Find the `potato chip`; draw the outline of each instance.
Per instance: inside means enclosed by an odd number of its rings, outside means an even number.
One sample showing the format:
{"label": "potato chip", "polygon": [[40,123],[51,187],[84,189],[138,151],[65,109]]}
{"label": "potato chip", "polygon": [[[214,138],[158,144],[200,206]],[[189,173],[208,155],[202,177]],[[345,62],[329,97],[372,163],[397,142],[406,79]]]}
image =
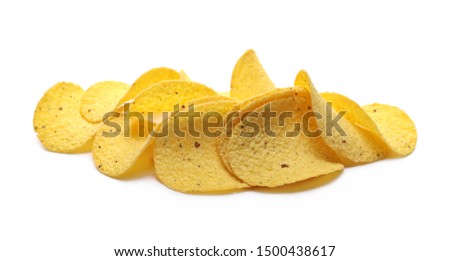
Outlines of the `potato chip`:
{"label": "potato chip", "polygon": [[306,83],[311,94],[312,106],[317,115],[316,123],[323,139],[328,146],[335,151],[345,165],[353,165],[373,162],[382,159],[386,157],[386,149],[367,134],[367,132],[354,125],[348,120],[345,118],[339,118],[340,117],[336,111],[330,106],[318,92],[313,85],[311,81]]}
{"label": "potato chip", "polygon": [[252,111],[253,110],[261,105],[265,104],[270,101],[273,100],[282,98],[290,95],[294,93],[295,92],[294,88],[278,88],[265,93],[261,93],[248,99],[242,101],[236,105],[233,109],[234,111],[238,111],[239,110],[242,112]]}
{"label": "potato chip", "polygon": [[[189,123],[187,117],[181,117],[179,112],[164,123],[168,129],[168,135],[156,138],[154,151],[155,171],[157,176],[162,183],[174,190],[182,192],[209,192],[230,191],[247,187],[249,186],[228,172],[223,164],[217,151],[217,145],[218,139],[211,134],[219,131],[223,131],[223,126],[219,121],[218,126],[212,128],[208,128],[209,132],[203,131],[204,123],[208,118],[197,117],[194,121],[194,128],[199,131],[198,136],[190,135],[189,130]],[[202,116],[208,115],[215,115],[210,117],[214,119],[208,122],[217,122],[217,115],[223,115],[227,111],[235,105],[237,101],[227,100],[223,100],[220,96],[215,96],[215,101],[195,105],[195,112],[201,112]],[[179,120],[179,130],[185,133],[186,137],[179,137],[175,132],[175,119],[177,116]]]}
{"label": "potato chip", "polygon": [[111,81],[104,81],[95,84],[88,88],[84,94],[81,101],[81,113],[85,119],[89,121],[89,122],[98,123],[102,121],[104,115],[109,112],[114,111],[120,99],[126,94],[129,89],[129,85],[121,82]]}
{"label": "potato chip", "polygon": [[[343,170],[342,163],[333,162],[329,155],[326,147],[320,146],[320,137],[308,137],[302,124],[303,117],[311,111],[311,101],[308,91],[304,89],[298,89],[284,97],[280,97],[260,106],[243,118],[233,129],[233,134],[229,141],[227,155],[230,166],[234,174],[249,185],[258,186],[275,187],[296,182],[318,176],[337,172]],[[266,130],[265,120],[262,114],[267,103],[271,106],[271,112],[276,113],[276,118],[270,121],[270,129],[273,134]],[[287,117],[280,116],[286,113],[292,113]],[[279,121],[283,118],[284,124]]]}
{"label": "potato chip", "polygon": [[321,93],[322,98],[327,102],[331,103],[333,109],[337,112],[344,112],[346,113],[342,116],[354,125],[360,128],[365,131],[371,141],[378,144],[385,154],[389,154],[391,150],[389,149],[378,128],[375,123],[364,110],[361,106],[349,98],[343,95],[335,93],[329,93]]}
{"label": "potato chip", "polygon": [[92,149],[94,162],[98,170],[105,175],[116,178],[127,178],[132,177],[135,173],[131,171],[138,161],[143,158],[150,163],[151,153],[143,153],[149,147],[148,136],[153,128],[153,124],[146,121],[141,121],[134,117],[126,118],[125,114],[116,113],[114,117],[110,117],[100,128],[95,137]]}
{"label": "potato chip", "polygon": [[359,127],[368,131],[381,139],[381,135],[376,124],[373,121],[367,114],[362,107],[361,107],[355,102],[349,98],[340,94],[334,93],[329,93],[321,93],[322,98],[327,102],[331,103],[332,107],[336,112],[345,111],[343,117],[355,125]]}
{"label": "potato chip", "polygon": [[393,106],[375,103],[370,105],[363,106],[363,109],[376,124],[385,142],[392,152],[392,156],[405,156],[411,154],[414,150],[416,146],[417,136],[416,128],[414,123],[406,113],[397,107]]}
{"label": "potato chip", "polygon": [[234,106],[227,115],[224,119],[227,121],[226,126],[226,132],[231,132],[226,135],[221,135],[218,148],[222,161],[229,171],[232,171],[227,158],[228,150],[228,145],[231,135],[230,135],[232,130],[241,120],[241,116],[247,112],[255,110],[258,107],[270,102],[270,101],[286,97],[294,93],[293,88],[279,88],[273,90],[269,92],[260,94],[246,100],[242,101]]}
{"label": "potato chip", "polygon": [[[380,139],[381,139],[381,134],[380,134],[376,125],[372,120],[365,112],[356,102],[345,96],[337,93],[332,93],[326,92],[320,94],[325,101],[331,103],[332,107],[336,112],[345,111],[343,117],[355,125],[369,132]],[[297,75],[294,82],[294,86],[299,86],[304,88],[310,91],[311,81],[309,74],[305,70],[301,70]]]}
{"label": "potato chip", "polygon": [[77,153],[91,150],[92,139],[99,125],[91,123],[84,119],[80,112],[80,106],[81,100],[84,94],[84,90],[79,86],[72,83],[64,82],[59,82],[48,90],[41,99],[36,107],[33,122],[35,131],[44,147],[50,151],[66,153]]}
{"label": "potato chip", "polygon": [[232,75],[231,83],[230,96],[238,99],[243,100],[247,99],[262,93],[270,91],[276,88],[272,81],[269,78],[267,74],[264,69],[260,63],[258,58],[253,50],[248,50],[238,61],[235,66]]}
{"label": "potato chip", "polygon": [[119,105],[125,102],[132,100],[142,91],[159,82],[169,80],[177,80],[181,79],[180,74],[176,71],[169,68],[161,67],[159,68],[155,68],[148,71],[139,77],[132,85],[129,90],[124,97],[120,100]]}
{"label": "potato chip", "polygon": [[155,113],[164,112],[170,112],[174,110],[174,105],[179,104],[180,108],[181,108],[190,100],[207,96],[218,95],[215,91],[204,85],[190,81],[175,80],[173,81],[164,81],[156,84],[140,93],[136,98],[131,107],[131,111],[141,112],[142,113],[151,112]]}
{"label": "potato chip", "polygon": [[310,85],[309,83],[311,82],[310,78],[308,74],[305,70],[301,70],[297,75],[295,80],[294,82],[294,86],[298,87],[302,87],[309,91],[310,91]]}

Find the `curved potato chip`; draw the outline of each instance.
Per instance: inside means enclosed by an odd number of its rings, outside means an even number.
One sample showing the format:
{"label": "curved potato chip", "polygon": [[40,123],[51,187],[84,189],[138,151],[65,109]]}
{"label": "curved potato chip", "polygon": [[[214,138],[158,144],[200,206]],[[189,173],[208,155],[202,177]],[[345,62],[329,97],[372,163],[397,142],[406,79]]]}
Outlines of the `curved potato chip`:
{"label": "curved potato chip", "polygon": [[81,113],[85,119],[91,122],[96,123],[101,122],[105,114],[109,112],[114,111],[120,99],[125,95],[129,88],[129,85],[121,82],[113,81],[105,81],[94,84],[88,89],[84,94],[81,101]]}
{"label": "curved potato chip", "polygon": [[[171,189],[182,192],[213,192],[234,190],[249,187],[244,183],[228,172],[223,164],[217,151],[217,145],[218,139],[210,134],[219,131],[223,131],[223,125],[219,122],[218,126],[209,125],[208,132],[203,131],[206,118],[201,118],[208,113],[215,118],[223,114],[236,104],[236,101],[228,100],[224,100],[219,96],[215,96],[216,101],[195,105],[195,112],[201,112],[202,116],[194,119],[194,128],[200,130],[198,136],[189,134],[189,122],[187,117],[180,117],[180,113],[175,114],[166,122],[164,122],[168,129],[168,135],[163,137],[156,138],[154,152],[155,172],[160,181]],[[176,116],[179,120],[179,130],[185,133],[186,137],[180,137],[174,132],[175,128],[174,125]]]}
{"label": "curved potato chip", "polygon": [[131,111],[144,113],[149,112],[157,113],[162,112],[170,112],[174,110],[174,105],[179,104],[181,108],[187,101],[206,96],[218,95],[215,91],[204,85],[195,82],[189,81],[173,80],[175,81],[164,81],[156,84],[145,90],[138,95],[131,106]]}
{"label": "curved potato chip", "polygon": [[[326,148],[319,145],[320,137],[308,137],[302,123],[303,116],[311,112],[311,102],[308,90],[299,89],[285,97],[280,97],[262,105],[247,115],[233,129],[233,134],[229,141],[228,148],[228,161],[234,174],[249,185],[258,186],[275,187],[296,182],[315,177],[343,170],[343,165],[332,161]],[[267,104],[271,104],[270,111],[276,113],[277,118],[270,122],[270,129],[274,134],[268,134],[263,113]],[[291,113],[288,117],[280,117],[286,113]],[[284,118],[284,124],[279,121]]]}
{"label": "curved potato chip", "polygon": [[308,74],[305,70],[301,70],[297,75],[294,82],[294,86],[298,87],[302,87],[309,91],[310,91],[310,86],[309,82],[311,82],[310,78]]}
{"label": "curved potato chip", "polygon": [[[354,124],[372,133],[377,136],[381,136],[375,124],[359,105],[356,102],[345,96],[337,93],[330,93],[326,92],[320,94],[326,102],[331,102],[333,109],[338,112],[343,111],[347,112],[342,116]],[[301,70],[297,75],[294,82],[294,86],[302,87],[311,92],[311,84],[312,82],[309,75],[305,70]]]}
{"label": "curved potato chip", "polygon": [[263,93],[261,93],[248,99],[242,101],[236,105],[233,109],[234,110],[239,110],[242,112],[252,111],[261,105],[268,103],[270,101],[283,98],[287,96],[293,95],[297,95],[295,92],[294,88],[290,87],[288,88],[280,88],[274,89],[271,91]]}
{"label": "curved potato chip", "polygon": [[272,90],[276,88],[276,87],[270,79],[264,69],[260,63],[258,58],[253,50],[248,50],[237,62],[234,68],[232,75],[231,83],[230,96],[238,99],[243,100],[250,98],[261,93],[267,92]]}
{"label": "curved potato chip", "polygon": [[94,162],[98,170],[105,175],[115,178],[127,178],[136,174],[130,171],[136,164],[139,160],[139,158],[147,156],[146,160],[149,162],[151,157],[144,153],[148,145],[148,135],[154,125],[146,121],[140,121],[135,117],[127,119],[124,114],[116,113],[115,117],[110,117],[100,128],[95,136],[92,149]]}
{"label": "curved potato chip", "polygon": [[345,165],[353,165],[372,162],[385,158],[387,153],[385,148],[370,137],[367,132],[357,127],[345,118],[339,118],[342,116],[342,112],[337,113],[325,100],[318,92],[313,85],[311,81],[305,83],[310,91],[313,109],[317,113],[316,122],[318,128],[321,132],[321,135],[326,144],[335,151]]}
{"label": "curved potato chip", "polygon": [[137,79],[132,85],[129,90],[125,95],[120,101],[118,105],[122,104],[125,102],[132,100],[142,91],[159,82],[169,80],[180,80],[180,74],[176,71],[169,68],[161,67],[159,68],[155,68],[150,70],[146,72]]}
{"label": "curved potato chip", "polygon": [[83,118],[80,112],[80,105],[84,90],[79,86],[72,83],[64,82],[60,82],[53,86],[46,92],[37,105],[35,110],[33,122],[35,131],[44,147],[50,151],[66,153],[75,153],[87,151],[91,149],[92,139],[99,125],[95,124],[89,122]]}
{"label": "curved potato chip", "polygon": [[355,125],[368,131],[374,135],[381,138],[381,135],[376,124],[374,122],[367,114],[362,107],[361,107],[354,101],[347,97],[337,93],[330,93],[326,92],[321,94],[322,97],[326,102],[330,102],[333,108],[337,112],[343,111],[347,112],[342,116]]}
{"label": "curved potato chip", "polygon": [[417,139],[417,131],[414,123],[406,113],[397,107],[393,106],[375,103],[370,105],[363,106],[363,109],[376,124],[385,142],[392,152],[392,156],[405,156],[410,154],[415,150]]}
{"label": "curved potato chip", "polygon": [[359,104],[347,97],[343,95],[335,93],[326,93],[328,92],[319,94],[325,99],[325,101],[331,103],[333,109],[337,112],[344,112],[346,113],[342,116],[349,121],[354,125],[366,131],[369,137],[368,138],[379,145],[386,154],[391,153],[377,126],[375,123]]}
{"label": "curved potato chip", "polygon": [[231,132],[236,125],[240,122],[241,116],[247,112],[252,111],[261,106],[273,100],[284,98],[295,94],[293,88],[278,88],[269,92],[260,94],[243,101],[235,105],[227,114],[225,119],[226,123],[226,135],[222,135],[218,144],[218,149],[221,156],[222,161],[229,171],[232,171],[227,157],[228,151],[228,144],[231,136]]}

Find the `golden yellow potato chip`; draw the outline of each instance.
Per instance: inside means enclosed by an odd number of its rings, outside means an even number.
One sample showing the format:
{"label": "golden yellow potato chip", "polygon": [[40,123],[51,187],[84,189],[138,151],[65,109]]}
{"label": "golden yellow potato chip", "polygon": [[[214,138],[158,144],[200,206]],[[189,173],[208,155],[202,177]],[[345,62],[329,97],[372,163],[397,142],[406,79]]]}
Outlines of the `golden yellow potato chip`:
{"label": "golden yellow potato chip", "polygon": [[253,50],[248,50],[238,61],[235,66],[232,75],[231,83],[230,96],[238,99],[243,100],[247,99],[262,93],[270,91],[276,88],[276,87],[270,79],[264,69],[260,63],[258,58]]}
{"label": "golden yellow potato chip", "polygon": [[111,81],[105,81],[94,84],[88,89],[84,94],[81,101],[81,113],[85,119],[91,122],[96,123],[101,122],[103,118],[104,114],[115,110],[119,101],[126,93],[129,89],[129,85],[121,82]]}
{"label": "golden yellow potato chip", "polygon": [[[228,171],[222,163],[217,150],[217,145],[218,139],[214,136],[219,131],[223,131],[223,122],[219,122],[224,113],[235,105],[236,101],[228,100],[224,100],[219,96],[214,97],[218,100],[195,105],[195,110],[199,115],[193,121],[193,128],[189,128],[188,118],[178,112],[162,124],[168,129],[168,135],[156,138],[154,152],[155,172],[160,181],[171,189],[182,192],[214,192],[234,190],[249,187],[244,183],[228,172]],[[186,137],[180,137],[175,130],[180,130]],[[190,133],[189,130],[195,130],[199,133]],[[179,124],[177,122],[176,118],[178,118]],[[212,123],[209,126],[207,122]]]}
{"label": "golden yellow potato chip", "polygon": [[84,94],[84,90],[79,86],[72,83],[64,82],[59,82],[48,90],[41,99],[36,107],[33,122],[35,131],[44,147],[50,151],[66,153],[77,153],[91,150],[92,139],[99,125],[95,124],[89,122],[83,118],[80,112],[80,106],[81,100]]}
{"label": "golden yellow potato chip", "polygon": [[154,84],[162,81],[171,80],[180,80],[180,74],[176,71],[169,68],[161,67],[159,68],[155,68],[148,71],[139,77],[132,85],[129,90],[121,100],[120,99],[119,105],[125,102],[132,100],[142,91],[148,88]]}
{"label": "golden yellow potato chip", "polygon": [[310,78],[308,74],[305,70],[301,70],[297,75],[295,80],[294,82],[294,86],[298,87],[302,87],[309,91],[310,91],[310,85],[309,83],[311,82]]}
{"label": "golden yellow potato chip", "polygon": [[[198,105],[204,104],[205,103],[216,102],[216,103],[224,101],[224,102],[229,101],[233,101],[237,102],[237,100],[233,98],[219,95],[214,95],[212,96],[207,96],[191,100],[186,103],[188,104],[179,110],[182,111],[187,111],[189,106],[193,104]],[[156,128],[161,128],[161,121],[159,120],[156,121],[159,123]],[[149,142],[152,142],[154,138],[153,136],[148,138],[152,140]]]}
{"label": "golden yellow potato chip", "polygon": [[241,121],[241,116],[250,111],[252,111],[261,106],[273,100],[280,99],[295,94],[293,88],[278,88],[269,92],[260,94],[243,101],[235,105],[230,111],[225,118],[226,124],[226,133],[220,137],[218,149],[221,156],[222,161],[229,171],[232,171],[227,158],[228,151],[228,143],[230,139],[232,129]]}
{"label": "golden yellow potato chip", "polygon": [[252,111],[256,108],[273,100],[280,99],[293,94],[296,95],[295,92],[294,88],[278,88],[271,91],[259,94],[250,98],[243,100],[234,107],[233,110],[237,111],[238,110],[242,112]]}
{"label": "golden yellow potato chip", "polygon": [[316,112],[316,123],[318,128],[321,132],[321,136],[328,146],[335,151],[345,165],[353,165],[373,162],[385,158],[387,153],[385,147],[375,140],[363,130],[359,128],[342,116],[342,112],[338,113],[332,108],[331,104],[327,104],[325,100],[318,92],[313,85],[311,81],[306,84],[310,90],[313,110]]}
{"label": "golden yellow potato chip", "polygon": [[365,111],[376,124],[385,142],[392,152],[390,156],[405,156],[411,154],[414,150],[416,146],[417,136],[416,128],[414,123],[406,113],[397,107],[393,106],[375,103],[370,105],[362,106]]}
{"label": "golden yellow potato chip", "polygon": [[[228,143],[227,157],[230,166],[234,174],[249,185],[258,186],[275,187],[300,181],[326,174],[334,173],[343,169],[343,165],[334,161],[329,156],[328,148],[320,145],[320,137],[310,137],[303,121],[304,117],[311,112],[311,99],[307,90],[298,88],[284,97],[278,97],[260,106],[245,116],[241,120],[233,129],[233,134]],[[268,123],[264,114],[269,104],[270,110],[274,118]]]}
{"label": "golden yellow potato chip", "polygon": [[342,116],[349,121],[354,125],[366,131],[369,136],[368,138],[379,145],[385,152],[387,155],[390,151],[379,130],[375,123],[364,110],[361,106],[349,98],[343,95],[335,93],[321,93],[322,98],[327,102],[331,103],[333,109],[337,112],[344,112],[346,113]]}
{"label": "golden yellow potato chip", "polygon": [[336,112],[345,111],[343,117],[355,125],[368,131],[377,136],[381,137],[381,135],[376,124],[373,121],[367,114],[362,107],[361,107],[355,102],[349,98],[340,94],[335,93],[331,93],[325,92],[327,93],[321,93],[322,98],[327,102],[331,103],[332,107]]}
{"label": "golden yellow potato chip", "polygon": [[153,128],[153,124],[144,120],[140,120],[135,117],[126,118],[125,114],[121,114],[116,112],[101,126],[95,136],[92,148],[94,162],[98,170],[105,175],[116,178],[129,178],[136,174],[133,168],[140,161],[146,161],[150,164],[151,156],[151,152],[144,153],[149,146],[148,137]]}
{"label": "golden yellow potato chip", "polygon": [[190,81],[175,80],[173,81],[164,81],[154,85],[140,93],[135,99],[131,107],[131,111],[144,113],[151,112],[155,113],[164,112],[170,112],[174,110],[174,105],[179,104],[181,110],[187,105],[184,104],[190,100],[207,96],[218,95],[215,91],[204,85]]}
{"label": "golden yellow potato chip", "polygon": [[[321,93],[322,98],[327,102],[331,103],[332,107],[336,112],[345,111],[345,114],[342,116],[355,125],[366,130],[375,136],[381,139],[381,134],[380,134],[376,125],[372,120],[365,112],[356,102],[345,96],[337,93],[324,92],[326,93]],[[294,86],[302,87],[310,91],[311,81],[309,74],[305,70],[301,70],[297,75],[294,82]]]}
{"label": "golden yellow potato chip", "polygon": [[179,75],[180,77],[179,78],[180,80],[191,81],[190,77],[188,76],[184,70],[180,70]]}
{"label": "golden yellow potato chip", "polygon": [[[193,105],[193,104],[197,105],[211,102],[228,101],[236,101],[238,100],[228,97],[226,97],[218,95],[214,95],[212,96],[207,96],[191,100],[180,106],[179,111],[188,111],[189,106]],[[159,113],[155,113],[153,118],[153,122],[157,125],[156,128],[160,128],[161,126],[162,121],[170,115],[163,115]],[[149,137],[150,140],[153,141],[154,137]],[[158,131],[158,129],[155,130]]]}

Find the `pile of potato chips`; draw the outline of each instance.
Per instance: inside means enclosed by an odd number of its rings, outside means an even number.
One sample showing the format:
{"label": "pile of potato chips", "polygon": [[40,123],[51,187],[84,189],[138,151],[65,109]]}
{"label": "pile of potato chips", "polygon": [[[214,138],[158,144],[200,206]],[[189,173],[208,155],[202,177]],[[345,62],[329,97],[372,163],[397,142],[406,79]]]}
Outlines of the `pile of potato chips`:
{"label": "pile of potato chips", "polygon": [[[189,193],[218,192],[229,192],[252,187],[277,187],[298,182],[323,175],[341,172],[345,166],[354,166],[389,158],[406,156],[413,152],[417,138],[415,125],[405,112],[396,107],[377,103],[361,106],[345,96],[335,93],[318,93],[305,70],[300,71],[294,80],[294,87],[278,89],[269,78],[253,50],[248,50],[238,61],[233,71],[229,93],[218,93],[204,85],[193,81],[182,71],[178,72],[169,68],[155,68],[143,74],[131,86],[122,82],[108,81],[96,83],[85,91],[77,84],[61,82],[50,88],[39,101],[34,114],[34,129],[43,146],[50,151],[64,153],[79,153],[92,151],[95,165],[100,172],[108,176],[121,179],[133,177],[141,162],[153,162],[156,175],[162,183],[173,190]],[[220,121],[213,125],[202,118],[183,117],[192,108],[202,116],[214,114]],[[268,104],[275,118],[267,123],[265,115]],[[192,130],[203,130],[208,123],[209,132],[199,131],[197,135],[190,135]],[[248,135],[251,130],[260,130],[257,135]],[[338,129],[328,127],[337,121]],[[166,135],[158,135],[164,129],[168,130]],[[284,117],[285,113],[290,111],[290,117]],[[150,114],[154,117],[138,117]],[[179,130],[186,134],[180,137]]]}

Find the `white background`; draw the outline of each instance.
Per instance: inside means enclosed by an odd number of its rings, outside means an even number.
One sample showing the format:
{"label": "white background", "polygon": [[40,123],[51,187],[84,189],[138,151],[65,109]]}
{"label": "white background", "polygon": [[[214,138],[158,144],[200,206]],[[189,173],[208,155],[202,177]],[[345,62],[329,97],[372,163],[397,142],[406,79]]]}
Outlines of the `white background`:
{"label": "white background", "polygon": [[[82,3],[57,1],[0,1],[0,82],[1,102],[0,260],[128,260],[114,256],[113,248],[188,247],[255,248],[259,245],[336,245],[334,255],[323,260],[449,260],[449,152],[448,90],[450,86],[450,8],[438,1],[376,1],[372,3],[332,1],[275,1],[271,2],[253,1],[188,1],[111,1]],[[192,79],[222,91],[228,90],[232,70],[236,60],[249,48],[253,48],[274,82],[280,87],[291,86],[298,70],[307,68],[318,90],[343,93],[363,105],[374,102],[387,103],[403,108],[416,123],[419,137],[416,151],[409,157],[346,169],[343,174],[323,186],[292,193],[269,193],[257,190],[228,195],[210,196],[188,195],[172,191],[160,184],[153,174],[132,181],[118,181],[102,175],[95,169],[90,155],[64,155],[45,151],[33,132],[32,119],[35,106],[46,90],[58,81],[72,81],[86,88],[98,81],[115,80],[131,83],[142,73],[154,67],[165,66],[185,70]]]}

